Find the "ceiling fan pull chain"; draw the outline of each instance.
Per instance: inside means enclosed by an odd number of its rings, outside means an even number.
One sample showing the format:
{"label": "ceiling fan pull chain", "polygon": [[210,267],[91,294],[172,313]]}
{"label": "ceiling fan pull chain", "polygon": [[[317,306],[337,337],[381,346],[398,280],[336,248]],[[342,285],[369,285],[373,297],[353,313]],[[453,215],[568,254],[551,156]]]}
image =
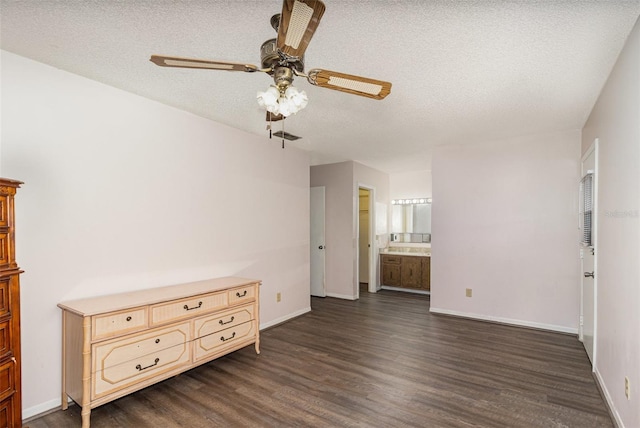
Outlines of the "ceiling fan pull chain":
{"label": "ceiling fan pull chain", "polygon": [[283,117],[282,124],[282,149],[286,148],[285,147],[285,125],[286,117]]}

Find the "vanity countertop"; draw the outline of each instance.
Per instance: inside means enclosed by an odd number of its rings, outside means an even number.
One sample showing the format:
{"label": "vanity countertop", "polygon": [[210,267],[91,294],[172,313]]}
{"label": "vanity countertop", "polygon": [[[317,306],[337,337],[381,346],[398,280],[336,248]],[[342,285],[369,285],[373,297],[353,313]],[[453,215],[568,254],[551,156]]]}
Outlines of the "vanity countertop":
{"label": "vanity countertop", "polygon": [[427,257],[431,257],[431,248],[411,247],[391,247],[385,248],[380,250],[380,254],[399,255],[414,256]]}

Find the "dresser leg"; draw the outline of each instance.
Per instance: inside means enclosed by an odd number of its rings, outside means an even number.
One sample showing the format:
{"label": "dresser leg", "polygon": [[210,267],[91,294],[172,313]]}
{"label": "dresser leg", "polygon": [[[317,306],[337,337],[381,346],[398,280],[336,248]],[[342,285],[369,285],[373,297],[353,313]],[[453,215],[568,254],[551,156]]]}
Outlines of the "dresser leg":
{"label": "dresser leg", "polygon": [[259,335],[256,339],[255,346],[255,350],[257,354],[260,354],[259,341]]}
{"label": "dresser leg", "polygon": [[82,419],[82,428],[89,428],[90,426],[90,417],[91,409],[88,405],[87,407],[82,409],[81,413]]}
{"label": "dresser leg", "polygon": [[62,317],[62,363],[61,372],[62,376],[61,383],[62,387],[61,394],[61,410],[67,410],[68,406],[68,398],[66,392],[66,315],[63,310]]}

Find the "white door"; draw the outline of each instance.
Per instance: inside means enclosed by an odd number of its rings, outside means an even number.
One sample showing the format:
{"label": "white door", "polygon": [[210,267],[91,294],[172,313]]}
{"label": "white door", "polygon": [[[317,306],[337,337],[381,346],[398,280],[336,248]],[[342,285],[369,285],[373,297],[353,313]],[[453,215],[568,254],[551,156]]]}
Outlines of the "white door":
{"label": "white door", "polygon": [[597,174],[597,140],[582,159],[582,176],[580,191],[580,229],[582,243],[580,248],[581,266],[581,307],[579,337],[583,344],[593,366],[595,365],[595,356],[596,352],[595,345],[597,310],[597,273],[596,228],[597,224],[596,217]]}
{"label": "white door", "polygon": [[325,286],[325,186],[318,187],[311,187],[310,198],[310,270],[311,282],[310,291],[312,296],[326,297]]}

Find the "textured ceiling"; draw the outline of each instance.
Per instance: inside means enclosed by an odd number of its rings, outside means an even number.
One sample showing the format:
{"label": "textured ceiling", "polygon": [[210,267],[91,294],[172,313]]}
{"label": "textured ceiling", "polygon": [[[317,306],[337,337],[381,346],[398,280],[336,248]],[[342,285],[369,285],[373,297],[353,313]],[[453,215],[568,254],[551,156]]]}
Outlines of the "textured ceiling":
{"label": "textured ceiling", "polygon": [[[387,172],[430,168],[430,154],[433,146],[452,143],[469,143],[549,131],[581,128],[640,12],[640,1],[591,0],[431,1],[361,1],[325,0],[326,11],[306,54],[306,69],[321,68],[393,82],[392,93],[384,100],[378,101],[311,86],[300,77],[294,85],[307,91],[310,101],[306,109],[286,120],[286,131],[304,138],[289,144],[311,151],[313,164],[354,160]],[[265,115],[256,102],[256,92],[265,90],[272,82],[267,74],[167,68],[157,67],[148,60],[154,54],[243,62],[259,65],[259,45],[276,35],[268,20],[282,8],[279,0],[242,1],[98,0],[0,0],[2,49],[75,73],[267,138]]]}

